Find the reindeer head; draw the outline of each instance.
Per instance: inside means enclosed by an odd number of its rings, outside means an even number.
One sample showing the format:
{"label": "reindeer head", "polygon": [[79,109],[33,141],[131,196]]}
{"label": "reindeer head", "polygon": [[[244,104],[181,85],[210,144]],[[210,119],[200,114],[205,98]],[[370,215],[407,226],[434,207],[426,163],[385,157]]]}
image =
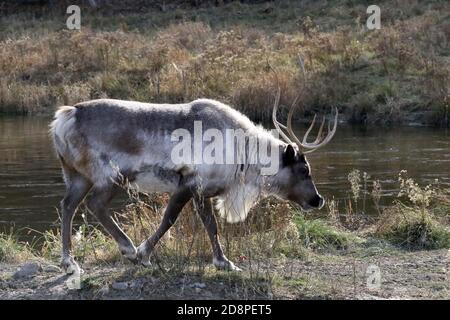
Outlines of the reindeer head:
{"label": "reindeer head", "polygon": [[[280,99],[280,87],[278,87],[278,92],[275,101],[272,116],[275,127],[286,144],[281,157],[281,164],[280,169],[275,178],[277,187],[277,195],[284,199],[292,201],[298,204],[305,210],[323,207],[325,200],[318,192],[312,179],[311,172],[311,168],[304,154],[312,152],[325,145],[331,140],[335,133],[337,126],[338,111],[336,107],[333,127],[331,130],[331,120],[328,124],[328,134],[323,139],[322,134],[325,121],[324,116],[317,136],[314,142],[307,142],[308,135],[314,126],[316,117],[315,115],[312,122],[301,142],[294,133],[292,127],[292,117],[298,97],[294,101],[288,113],[287,126],[283,125],[277,121],[276,116]],[[283,130],[287,131],[286,134]]]}

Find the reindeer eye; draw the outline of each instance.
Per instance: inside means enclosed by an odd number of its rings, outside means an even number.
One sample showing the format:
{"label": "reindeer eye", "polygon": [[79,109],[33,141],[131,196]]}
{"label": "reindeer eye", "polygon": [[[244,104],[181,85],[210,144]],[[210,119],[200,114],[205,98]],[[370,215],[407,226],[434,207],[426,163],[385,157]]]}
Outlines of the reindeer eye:
{"label": "reindeer eye", "polygon": [[304,166],[300,167],[299,172],[300,174],[304,176],[308,175],[308,168],[306,167],[302,167]]}

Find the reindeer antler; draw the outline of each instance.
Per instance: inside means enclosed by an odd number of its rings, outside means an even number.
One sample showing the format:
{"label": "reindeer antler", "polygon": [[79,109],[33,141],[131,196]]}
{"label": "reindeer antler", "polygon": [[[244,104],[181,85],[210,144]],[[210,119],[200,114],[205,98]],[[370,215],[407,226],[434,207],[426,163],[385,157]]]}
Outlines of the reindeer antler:
{"label": "reindeer antler", "polygon": [[[322,133],[325,120],[324,116],[316,139],[311,143],[307,142],[308,136],[315,124],[316,115],[314,115],[313,121],[303,137],[302,141],[296,136],[292,128],[292,117],[298,100],[301,94],[297,95],[292,104],[288,114],[287,126],[282,125],[276,118],[281,95],[281,91],[278,76],[274,69],[269,64],[269,68],[274,72],[278,89],[274,104],[272,115],[272,119],[276,129],[280,135],[287,143],[291,144],[295,143],[300,148],[304,148],[303,153],[310,153],[327,144],[333,137],[337,129],[338,117],[338,110],[336,107],[333,127],[331,130],[331,120],[328,124],[328,133],[322,141]],[[306,83],[306,74],[302,58],[299,55],[299,62]],[[288,135],[287,136],[282,129],[287,130]]]}

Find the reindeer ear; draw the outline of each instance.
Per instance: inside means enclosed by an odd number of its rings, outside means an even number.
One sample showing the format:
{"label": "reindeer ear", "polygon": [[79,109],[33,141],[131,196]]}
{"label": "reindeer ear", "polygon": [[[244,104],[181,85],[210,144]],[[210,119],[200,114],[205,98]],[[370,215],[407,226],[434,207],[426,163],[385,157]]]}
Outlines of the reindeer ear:
{"label": "reindeer ear", "polygon": [[284,166],[288,166],[294,164],[296,161],[296,151],[292,145],[290,144],[288,144],[285,149],[283,153],[283,159],[282,157],[283,165]]}

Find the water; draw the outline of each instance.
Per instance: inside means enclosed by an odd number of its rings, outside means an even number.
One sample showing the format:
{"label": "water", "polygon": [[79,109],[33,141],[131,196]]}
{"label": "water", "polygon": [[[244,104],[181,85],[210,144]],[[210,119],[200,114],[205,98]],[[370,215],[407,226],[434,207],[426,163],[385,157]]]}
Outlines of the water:
{"label": "water", "polygon": [[[436,183],[436,178],[439,185],[446,187],[450,186],[450,132],[444,129],[438,129],[419,127],[380,128],[368,128],[340,127],[331,143],[322,149],[315,152],[308,157],[313,167],[313,172],[317,187],[326,197],[333,197],[337,200],[349,199],[350,185],[348,181],[348,173],[354,169],[358,169],[362,172],[367,172],[370,176],[368,183],[368,191],[372,190],[372,181],[376,179],[380,181],[382,186],[382,194],[381,205],[389,205],[398,194],[398,175],[401,170],[407,170],[408,176],[413,178],[422,186]],[[371,204],[369,198],[367,211],[372,214],[375,209]]]}
{"label": "water", "polygon": [[[421,184],[431,183],[438,178],[440,184],[450,186],[450,133],[443,129],[434,129],[419,127],[393,128],[372,128],[368,129],[340,126],[333,140],[329,145],[307,156],[312,166],[314,179],[320,192],[327,198],[342,200],[348,198],[350,187],[347,178],[348,173],[355,168],[369,173],[371,177],[370,188],[372,179],[379,179],[383,189],[382,204],[388,204],[397,193],[397,180],[399,171],[404,169]],[[64,193],[64,186],[59,166],[54,153],[48,133],[48,125],[51,119],[41,118],[0,118],[0,231],[8,230],[12,226],[21,230],[21,235],[26,235],[30,229],[42,231],[55,226],[58,217],[56,209]],[[368,198],[366,209],[369,214],[375,211]]]}

